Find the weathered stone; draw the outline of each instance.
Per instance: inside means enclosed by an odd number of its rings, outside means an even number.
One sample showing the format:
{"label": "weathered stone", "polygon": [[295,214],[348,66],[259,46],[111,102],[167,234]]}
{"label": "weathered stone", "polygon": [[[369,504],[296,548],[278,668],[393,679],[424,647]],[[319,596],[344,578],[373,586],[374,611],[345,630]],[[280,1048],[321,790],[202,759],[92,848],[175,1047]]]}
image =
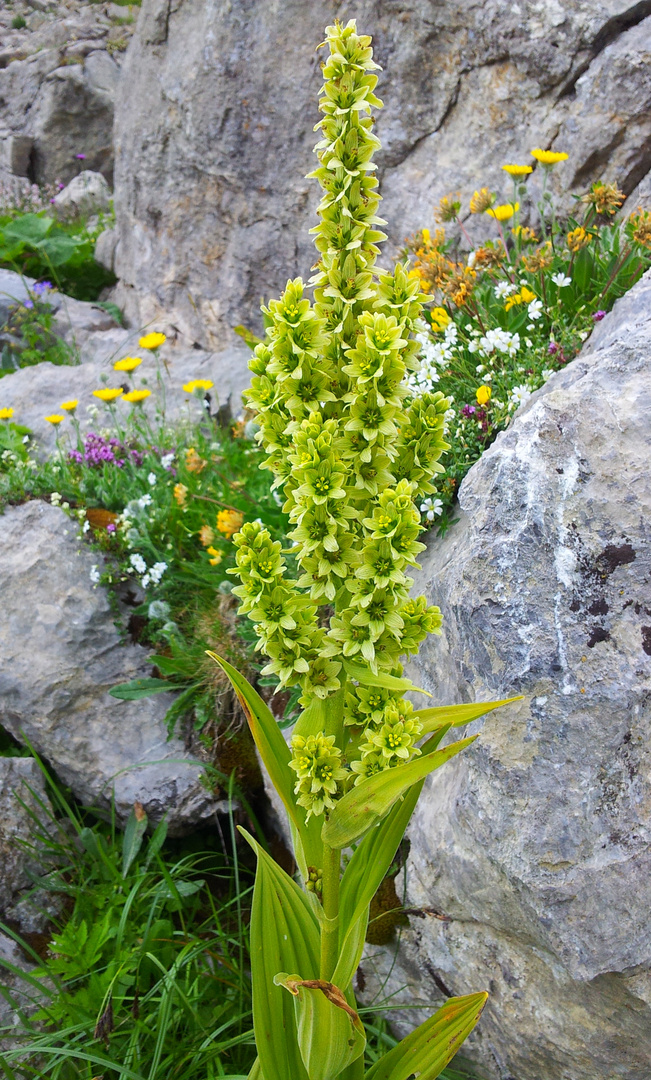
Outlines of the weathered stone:
{"label": "weathered stone", "polygon": [[433,703],[524,696],[522,700],[472,726],[482,735],[472,747],[433,776],[421,797],[409,834],[411,845],[407,869],[407,905],[422,912],[405,935],[389,989],[409,983],[409,994],[421,1000],[486,988],[492,995],[471,1048],[477,1065],[491,1078],[539,1078],[547,1080],[648,1080],[651,1053],[651,602],[651,364],[651,275],[647,275],[609,314],[582,355],[531,397],[461,485],[459,519],[442,541],[431,538],[415,585],[444,611],[443,637],[428,640],[409,672],[416,683],[434,694]]}
{"label": "weathered stone", "polygon": [[33,141],[31,137],[26,135],[5,134],[0,139],[1,166],[14,176],[21,177],[28,177],[31,151],[33,147]]}
{"label": "weathered stone", "polygon": [[51,860],[43,844],[42,835],[51,832],[51,823],[48,817],[51,809],[41,769],[33,758],[11,757],[0,757],[0,906],[0,919],[23,934],[44,931],[49,916],[59,911],[56,902],[44,889],[35,886],[33,877],[41,877],[51,869]]}
{"label": "weathered stone", "polygon": [[[312,166],[320,55],[314,51],[334,13],[329,0],[261,6],[253,11],[244,0],[209,6],[198,0],[145,0],[125,63],[116,121],[116,213],[120,241],[116,262],[120,299],[133,323],[142,323],[168,312],[173,322],[202,343],[224,342],[232,326],[242,322],[259,327],[259,299],[283,288],[288,276],[308,276],[315,255],[307,234],[319,196],[316,182],[302,179]],[[384,68],[378,92],[386,101],[376,126],[384,148],[378,159],[390,235],[386,263],[399,252],[406,234],[432,222],[432,204],[447,191],[460,189],[465,203],[476,187],[487,183],[509,199],[512,189],[500,167],[507,161],[532,161],[528,151],[537,146],[568,150],[571,158],[553,173],[562,207],[573,207],[572,195],[600,177],[618,180],[628,194],[649,170],[651,137],[649,98],[649,4],[618,0],[552,2],[497,0],[449,0],[433,5],[427,0],[407,0],[397,13],[378,0],[337,5],[337,18],[356,17],[361,30],[373,34],[377,58]],[[536,171],[528,181],[534,203],[540,188]]]}
{"label": "weathered stone", "polygon": [[100,173],[85,170],[70,181],[66,186],[54,199],[54,209],[58,218],[63,221],[72,221],[81,217],[86,217],[99,211],[108,211],[110,206],[111,192],[104,176]]}
{"label": "weathered stone", "polygon": [[79,539],[77,528],[61,509],[39,501],[8,508],[0,519],[0,574],[3,616],[0,625],[0,724],[16,738],[30,743],[83,803],[108,811],[113,799],[117,818],[124,823],[134,802],[139,801],[154,822],[166,814],[172,831],[177,833],[213,817],[223,807],[201,782],[202,763],[186,752],[180,739],[168,739],[163,716],[174,699],[172,694],[163,694],[133,702],[116,700],[107,693],[113,685],[152,673],[145,648],[121,644],[105,589],[91,586],[90,571],[102,559]]}
{"label": "weathered stone", "polygon": [[106,229],[99,235],[95,245],[94,256],[96,262],[110,272],[114,273],[115,257],[116,249],[118,238],[117,231],[113,228]]}

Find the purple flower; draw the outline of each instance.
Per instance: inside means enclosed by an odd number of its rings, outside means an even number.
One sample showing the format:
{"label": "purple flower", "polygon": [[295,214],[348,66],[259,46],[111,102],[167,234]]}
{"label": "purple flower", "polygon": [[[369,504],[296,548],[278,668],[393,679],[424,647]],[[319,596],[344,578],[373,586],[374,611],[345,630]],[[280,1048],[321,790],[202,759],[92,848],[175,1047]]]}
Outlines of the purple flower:
{"label": "purple flower", "polygon": [[111,533],[111,534],[116,532],[116,527],[114,523],[111,523],[107,524],[106,529],[107,533]]}
{"label": "purple flower", "polygon": [[38,282],[33,286],[33,293],[37,295],[42,295],[46,292],[53,289],[52,283],[48,281]]}
{"label": "purple flower", "polygon": [[606,316],[606,311],[602,310],[598,310],[592,314],[592,319],[596,322],[600,321]]}
{"label": "purple flower", "polygon": [[82,463],[84,459],[82,453],[77,450],[69,451],[69,459],[74,462],[78,464]]}
{"label": "purple flower", "polygon": [[28,299],[24,301],[24,307],[28,309],[32,309],[34,306],[34,302],[30,299]]}
{"label": "purple flower", "polygon": [[84,160],[86,159],[86,155],[82,153],[79,153],[74,156],[79,160]]}
{"label": "purple flower", "polygon": [[557,353],[559,349],[559,347],[557,343],[551,340],[548,346],[548,352],[551,356]]}
{"label": "purple flower", "polygon": [[467,418],[473,415],[476,411],[475,406],[471,405],[465,405],[462,409],[462,415]]}

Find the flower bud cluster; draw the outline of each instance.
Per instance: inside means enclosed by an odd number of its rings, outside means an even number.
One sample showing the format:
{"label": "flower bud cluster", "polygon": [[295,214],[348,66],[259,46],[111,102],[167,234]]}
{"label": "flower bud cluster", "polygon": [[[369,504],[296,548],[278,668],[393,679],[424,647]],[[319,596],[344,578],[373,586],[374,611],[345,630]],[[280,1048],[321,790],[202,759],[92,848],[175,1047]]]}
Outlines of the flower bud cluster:
{"label": "flower bud cluster", "polygon": [[[430,478],[442,470],[437,461],[445,449],[444,420],[448,404],[439,392],[411,398],[406,379],[417,368],[420,345],[414,336],[423,298],[419,283],[399,264],[391,274],[375,269],[383,221],[377,215],[379,200],[372,156],[379,143],[372,131],[371,108],[382,106],[373,93],[377,82],[369,37],[357,35],[354,22],[326,30],[330,54],[323,67],[318,168],[312,173],[323,189],[314,239],[321,258],[312,282],[315,300],[312,306],[300,277],[288,283],[283,295],[263,309],[268,329],[250,364],[254,376],[246,400],[255,413],[275,489],[282,489],[299,580],[288,581],[280,549],[262,528],[247,525],[235,539],[242,608],[255,623],[260,647],[272,660],[264,670],[278,675],[283,685],[301,684],[304,707],[316,696],[325,698],[344,685],[362,717],[365,689],[349,679],[345,662],[362,665],[374,673],[401,674],[400,657],[415,652],[426,634],[439,631],[440,613],[422,598],[411,600],[408,567],[417,565],[421,524],[416,502],[435,490]],[[324,735],[292,748],[299,800],[312,815],[327,811],[341,785],[410,758],[420,731],[407,703],[387,693],[383,709],[365,720],[347,722],[362,725],[352,742],[347,770]]]}

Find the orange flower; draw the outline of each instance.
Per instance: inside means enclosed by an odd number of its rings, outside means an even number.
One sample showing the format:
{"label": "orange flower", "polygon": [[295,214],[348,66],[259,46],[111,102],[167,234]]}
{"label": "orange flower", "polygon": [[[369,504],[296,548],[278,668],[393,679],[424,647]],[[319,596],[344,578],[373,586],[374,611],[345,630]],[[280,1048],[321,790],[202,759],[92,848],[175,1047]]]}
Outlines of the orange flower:
{"label": "orange flower", "polygon": [[186,461],[185,463],[188,471],[195,473],[201,472],[207,463],[205,459],[203,459],[199,456],[194,448],[188,448],[186,451]]}
{"label": "orange flower", "polygon": [[185,505],[188,491],[187,487],[181,483],[177,483],[174,487],[173,492],[174,497],[177,503],[181,507]]}
{"label": "orange flower", "polygon": [[203,525],[199,532],[199,537],[201,544],[205,547],[211,545],[215,537],[214,529],[207,525]]}
{"label": "orange flower", "polygon": [[240,529],[244,521],[244,514],[237,510],[226,509],[218,511],[217,520],[217,529],[229,539]]}

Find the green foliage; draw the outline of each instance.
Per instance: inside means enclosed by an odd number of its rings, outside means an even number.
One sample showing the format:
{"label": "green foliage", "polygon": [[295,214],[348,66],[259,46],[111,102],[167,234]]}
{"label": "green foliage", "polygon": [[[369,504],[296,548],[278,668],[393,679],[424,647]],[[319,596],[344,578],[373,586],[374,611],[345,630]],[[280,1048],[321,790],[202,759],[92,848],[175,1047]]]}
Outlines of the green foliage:
{"label": "green foliage", "polygon": [[21,15],[17,15],[12,18],[11,25],[12,28],[17,30],[24,29],[27,25],[25,18]]}
{"label": "green foliage", "polygon": [[[416,368],[421,297],[419,284],[398,264],[393,274],[375,271],[381,223],[372,156],[379,143],[372,131],[376,78],[370,38],[357,35],[355,21],[327,28],[328,57],[323,67],[318,179],[323,190],[315,241],[320,257],[313,280],[315,303],[308,299],[302,279],[290,280],[281,298],[264,308],[266,335],[255,347],[248,403],[254,410],[274,489],[283,491],[292,547],[285,550],[260,521],[245,522],[234,538],[240,612],[248,615],[268,664],[262,671],[284,687],[299,686],[301,707],[289,750],[263,700],[229,662],[211,654],[229,678],[243,708],[261,758],[287,810],[302,888],[259,848],[251,922],[253,1017],[258,1058],[250,1080],[363,1080],[366,1038],[351,986],[362,952],[371,899],[391,864],[426,776],[477,738],[439,746],[449,729],[504,703],[416,710],[402,695],[414,686],[404,677],[400,658],[415,653],[426,634],[439,631],[441,613],[422,597],[412,599],[407,568],[417,565],[421,527],[416,502],[433,492],[432,475],[442,471],[443,427],[448,404],[439,392],[413,398],[405,380]],[[449,1000],[426,1024],[374,1062],[367,1075],[387,1080],[406,1080],[413,1072],[430,1080],[440,1074],[479,1018],[487,993]],[[342,879],[343,848],[353,850]],[[432,732],[427,744],[417,746],[426,729]]]}
{"label": "green foliage", "polygon": [[0,266],[39,280],[45,278],[54,282],[61,292],[80,300],[96,300],[103,288],[114,283],[116,278],[94,261],[94,249],[97,236],[107,226],[105,218],[100,217],[97,226],[91,231],[83,224],[61,224],[45,212],[0,214]]}
{"label": "green foliage", "polygon": [[[422,351],[420,368],[410,377],[410,386],[415,395],[429,395],[435,389],[444,392],[451,406],[446,418],[446,436],[450,444],[445,477],[439,482],[435,496],[424,499],[419,507],[425,523],[449,524],[458,486],[472,464],[509,423],[516,408],[576,355],[595,325],[651,264],[651,215],[639,210],[623,221],[617,216],[624,197],[615,184],[596,183],[577,203],[577,213],[564,220],[555,213],[552,196],[546,189],[549,171],[561,162],[539,163],[544,172],[542,198],[536,208],[527,205],[528,189],[523,176],[515,175],[512,202],[495,205],[496,195],[484,188],[474,194],[469,207],[476,221],[472,240],[449,196],[440,201],[437,219],[456,222],[459,232],[455,240],[447,238],[444,228],[424,229],[408,240],[413,266],[410,273],[438,306],[426,311],[417,332]],[[483,213],[490,236],[480,241],[475,239]],[[520,224],[522,215],[535,226]],[[472,248],[470,256],[459,247]]]}
{"label": "green foliage", "polygon": [[[0,1034],[13,1049],[3,1052],[0,1073],[8,1077],[47,1077],[56,1080],[86,1080],[95,1074],[132,1080],[160,1080],[244,1074],[254,1060],[251,1042],[250,981],[242,960],[247,943],[248,872],[235,850],[229,854],[217,850],[193,851],[185,844],[167,841],[164,821],[147,838],[145,813],[137,803],[123,833],[75,808],[58,788],[51,789],[57,812],[49,821],[46,808],[35,823],[37,846],[53,868],[40,883],[62,898],[62,913],[46,949],[37,954],[25,941],[22,945],[36,967],[22,976],[14,970],[22,1024]],[[12,990],[3,991],[11,1003]]]}
{"label": "green foliage", "polygon": [[39,290],[38,284],[27,303],[17,303],[10,313],[7,323],[1,329],[13,339],[3,345],[0,355],[0,377],[19,369],[47,361],[56,365],[71,364],[75,362],[75,352],[53,331],[54,317],[51,307],[43,297],[48,294]]}

